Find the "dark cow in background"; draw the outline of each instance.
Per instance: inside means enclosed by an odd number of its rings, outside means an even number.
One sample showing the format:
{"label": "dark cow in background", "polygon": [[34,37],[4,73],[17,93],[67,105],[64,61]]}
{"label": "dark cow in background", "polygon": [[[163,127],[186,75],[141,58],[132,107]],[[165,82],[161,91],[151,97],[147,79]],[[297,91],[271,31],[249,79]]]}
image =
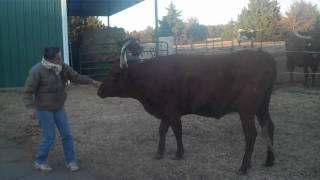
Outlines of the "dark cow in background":
{"label": "dark cow in background", "polygon": [[129,44],[138,44],[134,41],[129,41],[123,46],[119,62],[114,63],[106,78],[102,83],[98,91],[98,95],[103,98],[108,97],[115,97],[134,98],[141,102],[147,112],[161,120],[159,131],[160,138],[156,158],[161,159],[164,153],[166,134],[170,126],[175,134],[177,145],[176,159],[182,158],[184,153],[182,138],[182,131],[181,116],[189,114],[196,114],[209,117],[220,118],[225,115],[234,112],[239,113],[245,138],[245,152],[240,170],[242,174],[246,173],[249,167],[257,133],[255,125],[255,116],[257,116],[259,124],[262,128],[262,133],[267,143],[267,154],[266,165],[270,166],[274,164],[273,144],[273,134],[274,126],[269,113],[269,104],[271,95],[276,77],[276,65],[273,57],[267,53],[260,50],[255,51],[251,50],[242,51],[229,54],[209,55],[178,55],[162,56],[128,66],[126,59],[126,49]]}
{"label": "dark cow in background", "polygon": [[315,74],[317,71],[319,64],[319,60],[320,54],[316,53],[320,51],[320,40],[319,35],[309,36],[302,35],[297,32],[294,30],[289,32],[288,33],[285,41],[287,60],[287,66],[288,70],[290,73],[290,79],[292,83],[294,82],[293,73],[295,67],[303,67],[304,71],[305,79],[305,85],[308,86],[308,79],[309,73],[308,68],[310,68],[313,74],[311,75],[312,77],[312,86],[315,86]]}

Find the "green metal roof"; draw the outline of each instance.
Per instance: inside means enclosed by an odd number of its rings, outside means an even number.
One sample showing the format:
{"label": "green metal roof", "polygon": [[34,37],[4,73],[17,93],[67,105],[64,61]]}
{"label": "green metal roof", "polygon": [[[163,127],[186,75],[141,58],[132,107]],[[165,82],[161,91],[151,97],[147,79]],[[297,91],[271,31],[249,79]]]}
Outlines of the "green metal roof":
{"label": "green metal roof", "polygon": [[134,5],[143,1],[144,0],[67,0],[67,6],[68,16],[110,16],[114,14],[130,7]]}

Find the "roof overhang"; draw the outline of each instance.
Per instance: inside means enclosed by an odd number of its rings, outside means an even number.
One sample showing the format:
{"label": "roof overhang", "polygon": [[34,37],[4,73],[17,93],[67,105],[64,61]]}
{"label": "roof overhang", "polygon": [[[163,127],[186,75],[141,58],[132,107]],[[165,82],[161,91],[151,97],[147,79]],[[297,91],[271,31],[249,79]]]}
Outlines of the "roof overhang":
{"label": "roof overhang", "polygon": [[130,7],[143,1],[144,0],[67,0],[67,12],[68,16],[110,16]]}

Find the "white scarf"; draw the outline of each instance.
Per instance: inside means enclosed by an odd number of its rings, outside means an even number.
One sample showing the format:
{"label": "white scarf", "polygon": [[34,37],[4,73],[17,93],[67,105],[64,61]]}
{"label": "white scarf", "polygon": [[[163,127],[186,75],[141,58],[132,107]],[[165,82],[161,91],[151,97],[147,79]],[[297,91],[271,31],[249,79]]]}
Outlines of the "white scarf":
{"label": "white scarf", "polygon": [[61,71],[62,69],[62,65],[58,64],[52,63],[48,61],[43,58],[42,57],[42,62],[41,60],[42,65],[48,69],[50,69],[54,71],[57,76]]}

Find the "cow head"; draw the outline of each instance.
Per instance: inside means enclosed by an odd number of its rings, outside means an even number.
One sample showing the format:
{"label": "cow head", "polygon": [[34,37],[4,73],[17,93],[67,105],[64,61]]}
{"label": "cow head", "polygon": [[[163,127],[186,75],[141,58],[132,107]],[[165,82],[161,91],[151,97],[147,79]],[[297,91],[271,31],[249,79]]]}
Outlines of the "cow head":
{"label": "cow head", "polygon": [[[319,41],[320,39],[318,34],[312,34],[312,36],[303,35],[296,31],[294,27],[293,26],[293,31],[292,31],[295,37],[298,37],[296,38],[301,39],[300,45],[301,43],[304,51],[319,52],[320,50],[320,43]],[[314,58],[318,58],[320,57],[318,53],[315,53],[311,55]]]}
{"label": "cow head", "polygon": [[134,55],[138,55],[142,52],[142,48],[139,44],[135,39],[128,39],[123,45],[121,49],[120,60],[120,64],[119,62],[115,62],[111,67],[108,73],[106,78],[102,81],[102,83],[99,88],[98,92],[98,96],[102,98],[109,97],[124,97],[127,89],[128,70],[127,55],[127,51],[131,52]]}
{"label": "cow head", "polygon": [[120,62],[120,67],[121,69],[126,68],[128,67],[127,60],[127,51],[132,53],[132,55],[137,56],[139,56],[141,53],[143,49],[141,45],[134,39],[132,38],[128,38],[124,43],[121,49]]}
{"label": "cow head", "polygon": [[320,49],[320,34],[317,32],[313,34],[311,35],[313,36],[308,36],[302,35],[297,32],[293,29],[293,33],[298,37],[305,40],[306,44],[305,50],[314,52],[316,52],[312,54],[312,57],[316,59],[320,60],[320,53],[319,55]]}
{"label": "cow head", "polygon": [[297,35],[297,37],[302,39],[309,40],[311,39],[311,36],[302,35],[298,32],[294,30],[296,29],[293,28],[293,32],[296,37]]}

